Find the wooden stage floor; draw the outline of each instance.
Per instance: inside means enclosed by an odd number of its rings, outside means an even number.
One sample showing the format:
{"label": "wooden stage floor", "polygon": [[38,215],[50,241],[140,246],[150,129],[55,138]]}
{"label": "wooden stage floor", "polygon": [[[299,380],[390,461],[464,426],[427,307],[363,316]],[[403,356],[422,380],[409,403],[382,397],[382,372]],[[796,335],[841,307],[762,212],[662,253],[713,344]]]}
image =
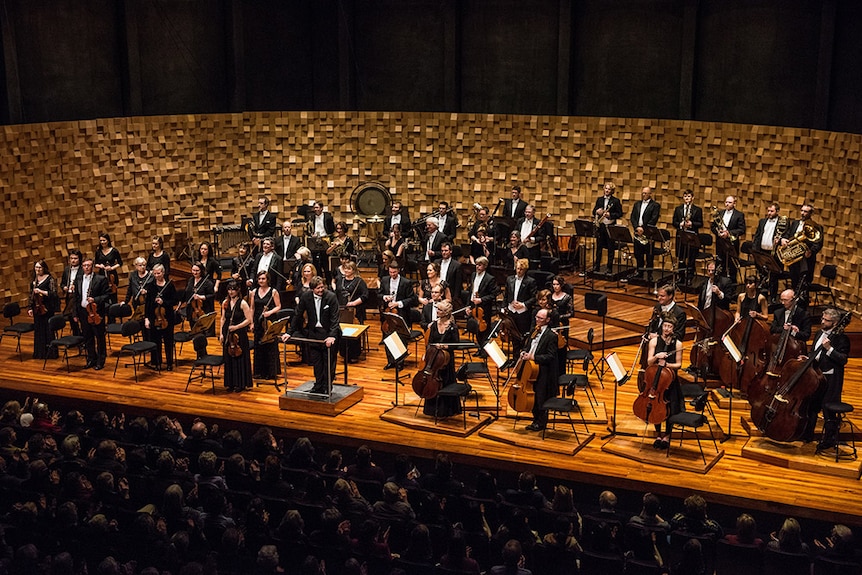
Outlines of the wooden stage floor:
{"label": "wooden stage floor", "polygon": [[[468,424],[479,429],[464,436],[460,418],[437,425],[420,415],[418,425],[401,425],[390,411],[395,400],[394,371],[384,371],[385,358],[376,317],[369,320],[371,351],[365,359],[349,367],[349,383],[363,387],[362,401],[336,416],[279,409],[280,394],[270,383],[243,394],[226,394],[217,378],[215,396],[208,380],[185,389],[192,358],[192,346],[185,346],[177,370],[159,375],[146,369],[136,384],[131,368],[120,367],[115,378],[112,374],[116,356],[110,354],[105,371],[83,370],[82,358],[71,359],[72,372],[68,375],[62,360],[50,360],[44,372],[41,360],[27,359],[33,343],[29,335],[24,337],[25,361],[19,361],[13,337],[4,337],[0,347],[0,384],[2,401],[36,396],[69,403],[79,401],[136,414],[177,413],[189,422],[193,417],[271,426],[290,436],[306,435],[323,443],[351,448],[367,442],[378,449],[431,458],[438,450],[452,453],[455,461],[483,467],[520,471],[526,469],[561,480],[682,497],[692,491],[706,493],[709,501],[730,506],[862,526],[862,485],[858,478],[824,474],[817,469],[821,457],[802,451],[788,461],[768,463],[743,454],[749,437],[743,422],[748,411],[736,403],[732,420],[718,402],[713,404],[720,434],[730,432],[730,438],[718,447],[725,452],[705,473],[660,461],[649,445],[642,462],[610,452],[603,413],[612,418],[616,387],[618,429],[641,434],[645,428],[630,412],[637,391],[633,382],[617,388],[606,373],[603,389],[593,373],[589,378],[601,404],[594,416],[581,391],[578,397],[583,409],[588,429],[575,417],[582,445],[577,444],[562,421],[546,445],[538,434],[524,434],[522,422],[510,433],[513,421],[505,416],[505,394],[501,420],[481,427],[472,425],[477,419],[470,416]],[[845,386],[845,401],[862,408],[862,359],[850,359]],[[411,357],[402,378],[406,384],[397,388],[401,415],[409,417],[419,401],[409,385],[416,368]],[[472,381],[479,393],[482,417],[491,422],[496,398],[486,382]],[[287,366],[288,387],[294,389],[312,377],[309,366]],[[633,363],[636,347],[628,345],[615,348],[626,368]],[[713,447],[708,439],[703,444],[709,458]],[[625,438],[637,448],[640,439]],[[686,447],[697,446],[694,440],[686,439]],[[114,339],[115,350],[122,344],[119,338]]]}

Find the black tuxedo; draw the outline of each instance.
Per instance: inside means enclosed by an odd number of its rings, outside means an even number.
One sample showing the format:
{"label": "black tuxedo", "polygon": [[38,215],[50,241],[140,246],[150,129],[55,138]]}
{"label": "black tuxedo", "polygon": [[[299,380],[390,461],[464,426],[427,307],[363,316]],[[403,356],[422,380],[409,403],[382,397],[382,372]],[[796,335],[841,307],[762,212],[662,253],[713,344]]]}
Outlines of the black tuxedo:
{"label": "black tuxedo", "polygon": [[810,285],[813,280],[813,276],[816,264],[816,256],[823,246],[823,231],[822,226],[810,220],[805,221],[799,220],[793,220],[788,225],[783,236],[784,239],[791,239],[796,233],[802,229],[803,225],[809,225],[821,232],[819,240],[815,242],[806,240],[805,243],[811,255],[791,265],[789,270],[791,282],[796,287],[799,283],[799,279],[804,276],[806,279],[806,283]]}
{"label": "black tuxedo", "polygon": [[[817,421],[817,414],[826,403],[841,402],[842,397],[845,366],[850,352],[850,342],[848,337],[843,333],[828,335],[832,347],[828,353],[823,349],[817,350],[821,331],[814,335],[811,353],[816,357],[815,362],[823,374],[826,380],[826,389],[821,401],[813,401],[808,416],[809,421],[806,431],[807,438],[812,438]],[[839,422],[835,414],[829,410],[823,409],[824,423],[824,439],[834,440],[838,433]]]}
{"label": "black tuxedo", "polygon": [[[737,266],[736,259],[738,258],[740,242],[745,234],[746,226],[744,214],[738,210],[733,210],[728,223],[726,227],[730,235],[736,238],[733,242],[730,238],[725,239],[718,237],[716,226],[714,222],[711,225],[711,229],[716,236],[716,255],[721,262],[724,270],[723,274],[735,281],[737,277]],[[723,210],[719,212],[719,216],[723,219],[727,210]]]}
{"label": "black tuxedo", "polygon": [[[329,280],[331,276],[328,263],[328,257],[325,251],[325,246],[321,249],[312,249],[312,262],[315,266],[319,275]],[[335,226],[333,216],[327,212],[323,212],[323,225],[326,236],[331,236],[335,231]],[[316,217],[313,211],[308,214],[309,227],[313,228]]]}
{"label": "black tuxedo", "polygon": [[[443,243],[451,240],[446,235],[437,229],[432,242],[428,236],[423,243],[424,256],[420,259],[433,261],[442,257],[440,250]],[[432,250],[433,254],[429,257],[427,253],[428,248]]]}
{"label": "black tuxedo", "polygon": [[[93,273],[88,290],[82,290],[84,273],[80,270],[75,281],[75,304],[78,318],[85,341],[87,357],[87,365],[91,367],[95,366],[104,367],[107,353],[106,344],[106,308],[112,294],[106,275]],[[98,313],[101,317],[101,322],[97,324],[89,324],[88,319],[88,313],[86,307],[81,305],[82,294],[93,298],[97,306]]]}
{"label": "black tuxedo", "polygon": [[[609,270],[612,268],[616,246],[609,238],[604,217],[599,229],[596,245],[597,249],[593,269],[597,271],[600,265],[602,253],[602,249],[607,249],[608,253],[607,265]],[[607,197],[607,216],[609,220],[609,224],[612,225],[623,216],[623,208],[620,200],[612,195]],[[595,217],[597,210],[605,208],[605,195],[600,195],[596,201],[591,214]]]}
{"label": "black tuxedo", "polygon": [[281,260],[283,261],[295,258],[295,253],[298,248],[301,247],[301,240],[297,237],[291,234],[280,237],[275,240],[275,251]]}
{"label": "black tuxedo", "polygon": [[[457,218],[454,213],[450,213],[446,215],[445,222],[440,222],[439,230],[442,231],[445,236],[453,240],[457,231],[458,222]],[[439,221],[441,217],[440,215],[436,215]]]}
{"label": "black tuxedo", "polygon": [[[558,336],[546,325],[543,331],[539,336],[539,342],[534,353],[534,360],[538,366],[538,374],[534,386],[535,398],[532,412],[534,424],[541,428],[546,426],[548,418],[548,411],[542,409],[544,402],[548,399],[559,395],[557,352]],[[529,352],[532,346],[532,339],[525,343],[524,350]]]}
{"label": "black tuxedo", "polygon": [[504,199],[503,214],[505,217],[517,220],[524,217],[525,209],[528,203],[522,199],[519,199],[513,215],[512,209],[513,199]]}
{"label": "black tuxedo", "polygon": [[[486,329],[482,331],[476,330],[477,334],[477,340],[480,346],[484,344],[492,327],[492,312],[493,304],[501,291],[493,275],[486,270],[477,290],[477,294],[481,301],[479,305],[483,311],[486,324]],[[464,301],[465,305],[470,302],[473,294],[474,285],[477,275],[474,271],[466,287],[466,298]]]}
{"label": "black tuxedo", "polygon": [[[529,222],[531,231],[535,229],[531,238],[526,240],[527,234],[522,234],[522,240],[529,253],[529,259],[534,261],[541,260],[541,250],[540,245],[544,240],[546,236],[546,231],[544,226],[539,227],[540,220],[534,217],[530,220],[522,217],[516,221],[515,230],[520,232],[524,224]],[[532,245],[532,247],[525,245],[528,240]]]}
{"label": "black tuxedo", "polygon": [[433,316],[433,312],[435,304],[434,302],[429,302],[423,306],[421,314],[421,319],[420,324],[423,330],[427,330],[428,326],[436,320]]}
{"label": "black tuxedo", "polygon": [[[400,213],[401,237],[412,237],[412,230],[411,221],[405,209],[402,207]],[[383,237],[388,239],[392,224],[392,215],[385,216],[383,230]]]}
{"label": "black tuxedo", "polygon": [[[394,301],[398,302],[399,306],[395,312],[404,319],[408,327],[412,326],[412,322],[410,310],[418,304],[418,297],[414,291],[413,282],[404,276],[399,276],[397,289],[394,295]],[[392,279],[388,275],[380,280],[379,298],[382,303],[385,296],[392,295],[391,285]]]}
{"label": "black tuxedo", "polygon": [[[790,335],[795,339],[805,342],[810,338],[812,329],[810,318],[806,309],[798,305],[792,319],[789,323],[798,327],[799,329],[795,335]],[[771,333],[776,334],[781,334],[785,323],[785,319],[787,311],[783,306],[774,312],[774,316],[770,328]]]}
{"label": "black tuxedo", "polygon": [[[285,281],[283,271],[282,258],[273,250],[268,266],[265,271],[269,272],[271,286],[278,290],[284,289]],[[260,270],[260,263],[264,256],[263,251],[256,256],[252,270],[251,287],[253,290],[257,285],[257,274]]]}
{"label": "black tuxedo", "polygon": [[[529,332],[532,319],[532,309],[536,302],[537,285],[535,281],[532,277],[525,275],[522,281],[518,295],[517,300],[525,304],[526,308],[523,312],[508,311],[522,335],[526,335]],[[503,305],[506,309],[515,299],[514,295],[516,275],[507,277],[504,293],[504,300]]]}
{"label": "black tuxedo", "polygon": [[[761,218],[758,223],[756,230],[752,239],[752,248],[762,253],[772,253],[770,252],[766,252],[761,249],[761,245],[765,228],[769,218]],[[777,246],[780,238],[778,234],[775,234],[773,238],[773,247]],[[779,223],[778,219],[776,219],[776,228]]]}
{"label": "black tuxedo", "polygon": [[318,317],[313,289],[301,294],[291,326],[290,335],[296,335],[322,341],[329,337],[333,337],[337,341],[329,348],[329,366],[326,365],[327,349],[325,345],[309,344],[309,359],[314,369],[315,384],[311,390],[315,393],[327,393],[329,382],[334,379],[335,369],[338,356],[338,343],[341,333],[339,321],[340,315],[338,302],[335,294],[328,290],[323,291],[320,301],[320,313]]}
{"label": "black tuxedo", "polygon": [[[64,293],[65,302],[64,313],[70,321],[71,328],[73,335],[81,335],[81,328],[77,321],[71,319],[77,317],[77,305],[75,302],[75,293],[70,294],[66,288],[74,284],[71,279],[71,266],[66,266],[62,274],[60,284],[60,293]],[[79,264],[75,277],[79,277],[83,272]]]}
{"label": "black tuxedo", "polygon": [[250,216],[253,226],[249,228],[251,239],[261,239],[274,236],[276,229],[276,215],[272,212],[268,210],[262,214],[261,211]]}
{"label": "black tuxedo", "polygon": [[[723,298],[713,292],[711,304],[716,306],[721,309],[729,310],[730,304],[735,298],[735,285],[730,279],[723,276],[719,276],[713,279],[713,281],[723,295]],[[698,308],[703,311],[706,307],[706,299],[708,279],[703,285],[699,293],[698,300]]]}
{"label": "black tuxedo", "polygon": [[[453,256],[450,260],[445,274],[442,274],[442,268],[441,271],[441,278],[446,281],[450,289],[453,299],[460,301],[461,291],[463,288],[463,281],[461,264]],[[436,262],[442,266],[442,259]]]}
{"label": "black tuxedo", "polygon": [[[633,230],[640,226],[640,220],[643,219],[643,227],[655,227],[658,223],[660,212],[660,204],[652,199],[647,204],[642,219],[640,214],[643,201],[641,200],[637,201],[634,205],[630,218]],[[634,242],[634,254],[638,270],[642,270],[646,267],[652,268],[654,265],[654,255],[652,241],[650,240],[646,246],[637,241]]]}
{"label": "black tuxedo", "polygon": [[703,209],[691,203],[689,210],[689,221],[691,225],[687,232],[683,227],[685,220],[685,205],[683,204],[675,208],[672,220],[672,227],[677,230],[677,238],[675,246],[675,250],[678,260],[685,264],[685,280],[694,275],[694,272],[698,250],[694,249],[688,249],[687,245],[680,240],[680,236],[685,233],[697,234],[703,226]]}
{"label": "black tuxedo", "polygon": [[[682,307],[675,301],[669,311],[675,319],[675,324],[674,337],[679,341],[683,341],[685,335],[686,313]],[[653,312],[654,318],[648,326],[648,333],[656,333],[661,335],[661,325],[663,322],[660,317],[661,311],[661,306],[655,305]],[[646,360],[646,355],[643,359]]]}

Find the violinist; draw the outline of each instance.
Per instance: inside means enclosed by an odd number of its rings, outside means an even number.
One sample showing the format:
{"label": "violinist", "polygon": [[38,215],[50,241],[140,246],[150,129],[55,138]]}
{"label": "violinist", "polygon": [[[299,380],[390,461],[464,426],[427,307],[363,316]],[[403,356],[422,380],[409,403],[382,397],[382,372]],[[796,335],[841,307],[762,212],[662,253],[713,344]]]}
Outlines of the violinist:
{"label": "violinist", "polygon": [[221,265],[214,255],[214,250],[211,243],[205,241],[200,244],[198,249],[199,261],[202,266],[203,276],[209,279],[213,286],[213,293],[218,293],[222,271]]}
{"label": "violinist", "polygon": [[[548,302],[554,306],[559,321],[559,325],[564,327],[569,325],[569,322],[574,313],[573,298],[566,290],[567,286],[566,281],[561,275],[553,276],[551,283],[552,289]],[[558,369],[560,374],[565,373],[567,351],[568,349],[568,329],[564,329],[559,332],[563,343],[558,345]]]}
{"label": "violinist", "polygon": [[162,347],[164,347],[165,362],[167,371],[173,371],[174,355],[174,331],[175,317],[174,308],[177,303],[178,294],[172,282],[167,279],[164,266],[160,264],[155,264],[152,270],[152,279],[146,295],[144,327],[148,330],[149,340],[155,343],[157,347],[151,354],[151,360],[148,366],[154,369],[161,369]]}
{"label": "violinist", "polygon": [[190,327],[194,327],[198,319],[203,315],[214,311],[214,305],[215,291],[210,278],[205,275],[205,266],[200,262],[195,262],[191,267],[192,277],[187,281],[185,290],[180,298],[180,307],[178,308],[189,322]]}
{"label": "violinist", "polygon": [[249,349],[248,328],[253,322],[251,309],[241,295],[239,283],[231,279],[227,286],[227,295],[222,304],[222,308],[219,341],[223,346],[224,368],[224,384],[229,393],[234,392],[240,392],[253,387],[253,383]]}
{"label": "violinist", "polygon": [[735,294],[735,286],[731,279],[723,276],[717,276],[716,271],[717,263],[713,260],[707,264],[707,279],[700,291],[698,299],[698,308],[702,311],[714,305],[721,309],[728,310]]}
{"label": "violinist", "polygon": [[[456,343],[460,342],[459,331],[452,316],[452,303],[444,300],[433,304],[436,308],[437,319],[429,325],[426,353],[433,344],[445,344]],[[461,407],[460,398],[456,396],[448,396],[446,397],[436,397],[425,400],[423,411],[424,415],[435,416],[441,418],[461,414]],[[446,365],[437,372],[439,377],[441,389],[455,383],[455,354],[450,351],[449,359]],[[427,358],[423,356],[423,364]]]}
{"label": "violinist", "polygon": [[309,358],[314,370],[315,382],[310,392],[317,394],[329,394],[331,381],[333,380],[338,356],[337,351],[337,344],[341,334],[339,322],[339,307],[335,294],[327,290],[324,279],[315,275],[310,282],[311,291],[304,293],[301,297],[289,332],[282,335],[282,341],[287,342],[292,336],[301,334],[305,337],[321,341],[320,345],[309,345]]}
{"label": "violinist", "polygon": [[384,250],[392,252],[395,258],[398,262],[403,264],[404,260],[404,255],[406,247],[406,243],[401,231],[401,224],[394,224],[384,244]]}
{"label": "violinist", "polygon": [[[841,313],[834,308],[827,308],[823,313],[821,319],[821,329],[814,337],[813,351],[821,348],[815,357],[815,362],[820,369],[826,380],[826,390],[822,400],[822,404],[841,402],[843,389],[844,371],[850,351],[850,339],[844,334],[842,329],[836,329],[841,318]],[[834,412],[823,408],[823,436],[817,447],[818,451],[834,448],[837,440],[840,425],[840,421]],[[817,419],[817,413],[821,407],[815,400],[812,405],[809,415],[808,425],[803,436],[803,440],[813,439],[813,434]]]}
{"label": "violinist", "polygon": [[352,238],[348,237],[348,227],[346,223],[342,222],[335,223],[335,234],[330,244],[326,250],[326,254],[331,258],[339,258],[344,255],[352,256],[355,252],[355,246]]}
{"label": "violinist", "polygon": [[493,259],[495,251],[495,245],[493,235],[489,234],[487,227],[483,225],[479,225],[476,229],[475,235],[471,240],[470,263],[475,265],[478,259],[483,258],[489,260]]}
{"label": "violinist", "polygon": [[152,281],[152,273],[147,271],[147,261],[142,257],[138,257],[133,261],[135,269],[129,276],[127,290],[123,303],[131,306],[140,315],[134,319],[143,318],[144,310],[142,306],[139,312],[137,307],[145,305],[147,293],[147,287]]}
{"label": "violinist", "polygon": [[737,302],[736,321],[742,318],[751,317],[756,319],[767,320],[768,307],[766,297],[757,290],[757,277],[754,275],[748,275],[745,279],[745,286],[744,290],[737,298]]}
{"label": "violinist", "polygon": [[[297,251],[295,255],[296,259],[291,269],[285,269],[285,274],[289,279],[294,289],[298,290],[303,280],[303,270],[306,265],[312,265],[312,255],[310,250],[306,247],[302,246]],[[311,275],[317,275],[316,272]]]}
{"label": "violinist", "polygon": [[250,300],[253,320],[255,348],[253,374],[255,379],[276,380],[280,370],[277,340],[267,343],[260,343],[273,317],[281,310],[280,294],[270,284],[270,277],[267,271],[258,271],[257,276],[258,287],[252,291]]}
{"label": "violinist", "polygon": [[545,238],[545,228],[539,226],[540,220],[535,217],[535,207],[531,204],[526,206],[523,217],[517,220],[515,229],[520,233],[521,238],[528,238],[529,242],[524,244],[528,251],[530,260],[537,261],[541,261],[541,250],[540,246]]}
{"label": "violinist", "polygon": [[74,292],[76,296],[78,321],[82,329],[87,357],[86,369],[100,370],[104,368],[107,353],[106,336],[105,309],[111,295],[110,287],[104,274],[94,273],[93,258],[85,258],[82,264],[82,272],[77,275],[74,286]]}
{"label": "violinist", "polygon": [[254,259],[251,253],[251,243],[241,243],[238,248],[238,255],[232,259],[231,266],[231,278],[239,283],[244,294],[246,293],[248,285],[247,282],[254,274]]}
{"label": "violinist", "polygon": [[502,252],[502,266],[508,270],[514,270],[516,261],[520,259],[529,259],[529,250],[522,244],[519,230],[512,230],[509,235],[509,243]]}
{"label": "violinist", "polygon": [[[477,339],[480,349],[476,354],[480,357],[485,357],[485,353],[481,348],[485,344],[492,327],[492,307],[501,291],[493,275],[486,270],[489,264],[488,257],[479,257],[475,262],[475,270],[468,283],[469,296],[463,299],[465,303],[472,303],[474,310],[474,316],[479,324],[478,329],[476,329]],[[484,330],[478,316],[479,312],[484,320]]]}
{"label": "violinist", "polygon": [[[277,290],[281,289],[284,285],[282,270],[282,261],[275,251],[275,240],[271,237],[267,237],[262,240],[262,252],[256,256],[254,264],[254,278],[259,278],[260,272],[267,272],[269,278],[272,286]],[[258,281],[250,277],[246,283],[250,290]]]}
{"label": "violinist", "polygon": [[99,245],[95,252],[94,263],[94,269],[105,276],[108,281],[110,292],[111,290],[110,302],[115,304],[118,300],[117,294],[119,283],[119,278],[117,270],[122,266],[122,259],[119,252],[112,244],[110,237],[108,233],[103,232],[99,234]]}
{"label": "violinist", "polygon": [[532,309],[536,302],[537,287],[534,278],[525,275],[530,266],[530,261],[526,259],[520,259],[516,261],[515,274],[507,278],[505,287],[503,304],[507,312],[513,320],[521,334],[527,334],[530,330],[530,324],[532,320]]}
{"label": "violinist", "polygon": [[[807,341],[811,335],[811,321],[807,311],[802,305],[796,305],[796,298],[795,291],[791,289],[787,289],[780,293],[780,300],[782,307],[776,310],[770,328],[771,333],[776,334],[780,334],[786,330],[790,330],[790,337],[803,343]],[[793,309],[793,317],[788,317]]]}
{"label": "violinist", "polygon": [[164,245],[163,238],[159,236],[154,236],[151,243],[152,250],[146,261],[146,269],[151,271],[156,264],[161,264],[164,268],[164,276],[169,279],[170,277],[170,257],[168,253],[164,251]]}
{"label": "violinist", "polygon": [[427,217],[425,222],[426,230],[426,235],[424,243],[425,251],[425,255],[422,259],[429,262],[433,261],[442,257],[440,249],[443,243],[450,240],[443,233],[439,231],[439,221],[435,216]]}
{"label": "violinist", "polygon": [[58,357],[58,349],[54,347],[49,348],[48,345],[54,337],[49,328],[48,321],[58,309],[57,285],[47,266],[45,260],[39,260],[34,265],[34,272],[30,291],[28,315],[34,319],[34,350],[33,357],[37,359],[54,358]]}
{"label": "violinist", "polygon": [[445,281],[450,290],[453,301],[457,300],[460,303],[460,297],[463,286],[462,271],[461,264],[453,256],[453,244],[448,241],[442,244],[440,248],[441,254],[441,259],[437,262],[440,268],[439,273],[440,278]]}
{"label": "violinist", "polygon": [[431,288],[430,293],[430,299],[424,304],[422,308],[420,325],[424,331],[428,329],[432,323],[436,322],[438,318],[438,309],[437,304],[443,301],[443,287],[439,284]]}
{"label": "violinist", "polygon": [[549,310],[541,307],[535,314],[535,329],[526,343],[520,356],[523,361],[535,361],[538,366],[538,372],[534,386],[533,421],[525,428],[529,431],[542,431],[547,426],[548,412],[542,408],[545,401],[559,394],[557,359],[557,335],[549,328]]}
{"label": "violinist", "polygon": [[[661,333],[658,337],[650,339],[647,357],[647,366],[659,365],[664,369],[672,369],[673,379],[663,398],[659,398],[659,401],[666,401],[668,417],[684,410],[684,400],[676,372],[681,368],[682,354],[682,342],[675,334],[677,318],[671,315],[666,315],[663,319],[661,326]],[[670,425],[666,419],[664,436],[661,432],[661,424],[654,424],[657,437],[653,445],[657,449],[667,449],[669,445],[670,431]],[[652,381],[645,381],[646,386],[651,386]]]}
{"label": "violinist", "polygon": [[77,304],[75,300],[74,288],[76,279],[81,270],[82,253],[76,249],[70,249],[68,257],[68,261],[69,265],[65,267],[62,275],[60,284],[65,298],[65,305],[63,313],[70,320],[71,330],[73,335],[81,335],[81,328],[77,320]]}

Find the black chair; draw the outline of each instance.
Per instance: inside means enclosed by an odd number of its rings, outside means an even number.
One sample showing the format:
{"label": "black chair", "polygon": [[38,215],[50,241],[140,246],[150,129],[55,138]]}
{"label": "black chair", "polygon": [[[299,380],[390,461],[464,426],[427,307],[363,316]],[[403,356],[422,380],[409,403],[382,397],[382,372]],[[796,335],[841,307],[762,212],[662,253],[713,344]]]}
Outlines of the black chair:
{"label": "black chair", "polygon": [[764,564],[763,575],[810,575],[811,571],[811,561],[808,553],[793,553],[776,550],[767,547],[764,553]]}
{"label": "black chair", "polygon": [[[149,354],[157,349],[157,343],[149,341],[134,341],[134,337],[141,331],[141,323],[132,319],[123,324],[121,335],[132,340],[131,343],[123,345],[117,357],[114,373],[115,378],[121,357],[124,353],[132,356],[132,364],[124,364],[124,367],[132,365],[134,369],[134,373],[136,384],[138,381],[137,373],[139,364],[142,367],[146,361],[145,354]],[[160,374],[160,363],[158,369]]]}
{"label": "black chair", "polygon": [[[65,336],[61,335],[66,325],[66,318],[62,315],[56,315],[48,319],[48,327],[54,338],[48,344],[48,348],[56,348],[58,351],[62,349],[63,355],[67,368],[67,372],[70,372],[68,350],[71,348],[79,348],[84,342],[84,336],[69,335]],[[43,371],[47,363],[47,355],[43,363]],[[80,352],[73,357],[82,356]]]}
{"label": "black chair", "polygon": [[683,558],[684,554],[684,546],[690,539],[694,539],[700,542],[704,565],[707,573],[714,573],[716,542],[716,536],[713,534],[697,534],[685,531],[675,530],[670,533],[669,542],[669,564],[673,566],[678,564]]}
{"label": "black chair", "polygon": [[715,575],[761,575],[763,568],[763,547],[753,544],[733,544],[723,539],[716,542],[715,569]]}
{"label": "black chair", "polygon": [[[562,395],[557,397],[552,397],[546,400],[542,405],[542,410],[548,412],[548,422],[555,430],[556,421],[555,414],[564,415],[568,420],[571,426],[576,441],[580,443],[579,437],[575,428],[571,415],[572,411],[577,411],[588,434],[589,431],[582,412],[579,408],[578,403],[573,397],[575,389],[575,382],[573,379],[565,388],[561,388]],[[544,440],[547,427],[547,424],[542,431],[542,439]]]}
{"label": "black chair", "polygon": [[[709,392],[704,392],[698,397],[688,403],[693,407],[693,411],[686,411],[678,413],[669,417],[670,431],[671,437],[676,426],[681,428],[680,439],[680,446],[682,445],[683,437],[685,433],[685,428],[689,428],[693,429],[704,464],[706,464],[705,454],[704,454],[700,438],[697,430],[705,424],[709,430],[715,449],[716,453],[718,453],[717,443],[708,419],[704,414],[708,400]],[[667,456],[670,457],[670,448],[672,441],[668,442]]]}
{"label": "black chair", "polygon": [[[178,331],[174,333],[174,358],[178,363],[179,355],[182,351],[183,344],[194,340],[197,335],[204,335],[212,328],[215,323],[216,317],[216,312],[210,312],[200,317],[193,327],[188,331]],[[176,346],[179,342],[179,353],[177,353]]]}
{"label": "black chair", "polygon": [[566,354],[566,371],[572,373],[577,367],[581,363],[581,368],[584,373],[588,375],[591,370],[599,378],[600,384],[604,390],[598,365],[595,361],[592,349],[594,338],[594,328],[589,328],[587,334],[588,349],[583,349],[577,348],[568,350]]}
{"label": "black chair", "polygon": [[111,348],[111,335],[122,335],[123,319],[132,315],[133,311],[129,305],[124,303],[115,303],[110,305],[107,311],[106,338],[110,350]]}
{"label": "black chair", "polygon": [[[437,395],[438,399],[446,397],[457,397],[461,404],[464,428],[466,431],[467,409],[466,405],[468,397],[473,396],[476,403],[476,418],[480,417],[478,412],[479,408],[478,394],[469,383],[464,383],[456,382],[446,386],[439,390]],[[438,421],[438,416],[435,410],[435,426]]]}
{"label": "black chair", "polygon": [[817,306],[820,304],[819,299],[820,294],[828,294],[832,305],[836,305],[834,293],[832,287],[837,275],[837,267],[832,264],[827,264],[822,266],[820,273],[825,283],[811,283],[808,287],[809,294],[813,294],[814,300],[812,305]]}
{"label": "black chair", "polygon": [[23,362],[23,356],[21,350],[21,335],[35,331],[35,325],[31,322],[15,322],[14,318],[21,314],[21,310],[20,305],[16,302],[11,302],[4,305],[3,312],[3,316],[9,320],[10,324],[4,327],[3,332],[0,336],[0,343],[6,334],[10,334],[15,336],[17,340],[16,351],[19,355],[19,360]]}
{"label": "black chair", "polygon": [[575,392],[579,389],[583,389],[593,412],[595,417],[597,413],[595,409],[595,403],[597,403],[597,397],[592,389],[587,376],[584,374],[567,374],[559,375],[558,381],[560,389],[572,387]]}
{"label": "black chair", "polygon": [[[194,379],[200,379],[203,385],[208,369],[211,378],[212,388],[214,396],[216,392],[214,381],[214,372],[216,368],[220,368],[224,363],[224,359],[223,355],[211,355],[207,353],[207,338],[203,335],[198,335],[193,339],[193,344],[197,358],[194,362],[190,371],[188,380],[185,391],[188,391],[188,387]],[[196,376],[194,375],[195,371],[200,368],[202,372]]]}
{"label": "black chair", "polygon": [[[829,454],[833,451],[836,463],[841,459],[855,460],[857,457],[857,452],[855,442],[855,427],[852,421],[847,415],[854,411],[854,406],[845,402],[837,401],[839,402],[828,402],[823,405],[823,411],[832,412],[837,420],[836,424],[839,434],[834,437],[834,445],[829,445],[823,442],[824,449],[817,448],[817,454]],[[849,427],[849,434],[847,442],[840,440],[840,430],[846,423]],[[823,440],[832,439],[827,437],[824,429]]]}
{"label": "black chair", "polygon": [[607,554],[586,550],[580,555],[580,575],[623,575],[625,567],[625,558],[621,555]]}
{"label": "black chair", "polygon": [[840,558],[821,555],[815,558],[813,565],[813,575],[858,575],[862,574],[862,564],[857,561],[840,559]]}

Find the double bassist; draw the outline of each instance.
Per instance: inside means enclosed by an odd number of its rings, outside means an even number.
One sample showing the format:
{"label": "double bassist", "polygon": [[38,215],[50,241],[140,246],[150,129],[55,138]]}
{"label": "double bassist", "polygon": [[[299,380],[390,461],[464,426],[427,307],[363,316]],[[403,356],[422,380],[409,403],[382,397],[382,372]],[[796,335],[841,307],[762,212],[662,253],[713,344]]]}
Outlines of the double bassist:
{"label": "double bassist", "polygon": [[175,286],[166,276],[165,269],[162,264],[154,264],[152,271],[152,281],[147,284],[150,288],[146,294],[144,321],[149,340],[156,343],[156,349],[152,352],[149,367],[161,370],[163,346],[167,372],[173,370],[174,356],[174,341],[175,307],[178,300],[178,296]]}
{"label": "double bassist", "polygon": [[[844,371],[850,351],[850,342],[848,336],[843,333],[843,329],[838,329],[841,318],[840,312],[833,308],[827,308],[823,313],[821,319],[821,330],[814,337],[813,351],[815,364],[819,367],[826,381],[826,389],[821,406],[813,402],[809,417],[808,423],[803,439],[812,439],[818,411],[827,404],[841,402],[843,389]],[[838,437],[840,421],[835,413],[824,408],[822,409],[824,421],[822,438],[817,446],[818,451],[834,448]]]}
{"label": "double bassist", "polygon": [[[426,351],[422,361],[425,362],[434,344],[448,344],[460,342],[459,331],[452,316],[452,305],[450,301],[443,300],[435,303],[437,319],[429,325]],[[461,405],[459,397],[453,395],[441,397],[437,396],[431,398],[426,398],[423,408],[423,414],[443,418],[453,416],[461,413]],[[442,388],[455,383],[455,354],[449,349],[448,362],[437,374]]]}
{"label": "double bassist", "polygon": [[731,301],[733,301],[735,293],[735,285],[729,278],[722,276],[716,274],[717,263],[713,260],[707,264],[707,280],[704,284],[699,293],[698,300],[698,308],[703,311],[713,306],[725,310],[729,310]]}
{"label": "double bassist", "polygon": [[540,308],[535,315],[535,328],[532,338],[527,341],[520,356],[523,361],[534,361],[538,367],[538,372],[533,387],[534,396],[532,414],[534,420],[525,428],[529,431],[541,431],[545,429],[548,419],[548,411],[543,409],[543,405],[546,400],[559,395],[559,390],[557,360],[557,334],[550,329],[549,324],[550,311],[545,308]]}
{"label": "double bassist", "polygon": [[781,335],[783,331],[789,331],[790,338],[799,341],[803,350],[805,344],[811,335],[811,321],[807,311],[803,306],[797,304],[796,294],[794,290],[788,289],[780,293],[780,301],[783,306],[775,311],[770,330],[772,334]]}

